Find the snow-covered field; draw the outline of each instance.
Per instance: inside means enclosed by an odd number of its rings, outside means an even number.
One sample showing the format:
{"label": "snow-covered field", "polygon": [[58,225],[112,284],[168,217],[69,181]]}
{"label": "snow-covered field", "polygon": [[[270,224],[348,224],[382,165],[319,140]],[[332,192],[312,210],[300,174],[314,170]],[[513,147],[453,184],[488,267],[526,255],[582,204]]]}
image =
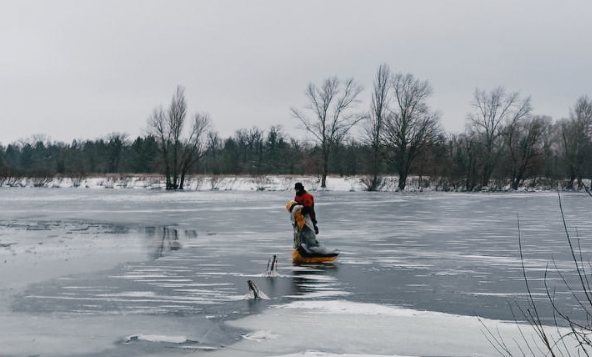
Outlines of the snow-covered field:
{"label": "snow-covered field", "polygon": [[[567,274],[571,270],[555,193],[492,194],[363,192],[346,180],[329,180],[329,191],[316,191],[321,242],[342,252],[334,266],[313,267],[293,266],[290,262],[290,228],[284,204],[292,195],[293,181],[302,180],[308,188],[314,188],[314,179],[284,178],[281,184],[261,191],[245,182],[235,183],[232,189],[167,192],[161,190],[89,189],[106,186],[93,181],[75,188],[0,188],[0,356],[151,356],[174,355],[247,356],[498,356],[486,329],[503,338],[516,355],[522,355],[516,342],[537,340],[530,327],[513,324],[507,302],[524,303],[525,292],[517,246],[517,217],[519,213],[527,273],[539,282],[551,258]],[[591,198],[581,194],[563,194],[562,199],[568,223],[577,228],[579,237],[590,237],[592,225],[586,217]],[[247,280],[253,280],[267,298],[255,300],[248,294]],[[278,256],[279,270],[267,277],[264,271],[272,255]],[[532,286],[542,303],[545,299],[539,286]],[[572,303],[564,295],[566,307]]]}

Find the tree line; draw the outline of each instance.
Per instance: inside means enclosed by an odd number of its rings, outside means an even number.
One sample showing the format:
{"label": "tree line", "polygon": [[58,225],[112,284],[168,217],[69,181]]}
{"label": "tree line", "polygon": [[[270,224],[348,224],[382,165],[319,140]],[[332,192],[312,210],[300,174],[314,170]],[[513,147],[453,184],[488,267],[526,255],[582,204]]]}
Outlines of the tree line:
{"label": "tree line", "polygon": [[434,91],[428,81],[415,78],[412,74],[392,73],[388,65],[384,64],[378,68],[373,84],[371,101],[365,109],[358,98],[363,89],[354,79],[327,78],[319,85],[312,83],[305,90],[306,105],[291,108],[292,118],[300,123],[312,140],[298,139],[287,134],[280,124],[266,129],[255,127],[238,129],[231,137],[221,138],[213,128],[213,121],[207,113],[188,114],[183,87],[178,87],[169,105],[155,108],[147,121],[146,134],[132,139],[125,134],[113,133],[96,140],[76,140],[69,144],[54,142],[39,136],[5,146],[0,145],[0,178],[65,176],[78,177],[95,174],[147,174],[158,173],[164,175],[167,189],[183,189],[188,175],[277,175],[281,174],[320,175],[322,187],[326,187],[326,178],[329,174],[362,176],[368,190],[380,190],[387,177],[398,176],[398,188],[404,191],[410,176],[417,176],[419,185],[431,185],[443,190],[473,191],[493,187],[509,187],[517,189],[524,184],[554,186],[561,185],[567,188],[583,187],[583,180],[592,178],[592,101],[586,96],[578,97],[566,118],[555,121],[550,117],[532,114],[531,98],[499,87],[488,90],[476,89],[467,116],[465,133],[448,135],[440,126],[440,113],[429,106],[429,99]]}

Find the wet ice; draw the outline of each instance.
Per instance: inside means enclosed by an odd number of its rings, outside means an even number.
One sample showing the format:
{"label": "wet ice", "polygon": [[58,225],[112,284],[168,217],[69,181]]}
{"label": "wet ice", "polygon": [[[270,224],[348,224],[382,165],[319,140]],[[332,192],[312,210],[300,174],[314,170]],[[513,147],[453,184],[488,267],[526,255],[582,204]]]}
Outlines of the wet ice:
{"label": "wet ice", "polygon": [[[309,350],[314,346],[329,353],[391,354],[430,352],[380,341],[353,347],[354,335],[369,340],[401,332],[397,327],[403,321],[416,324],[417,342],[430,325],[453,324],[460,332],[475,326],[457,315],[480,316],[492,319],[512,319],[507,307],[507,298],[525,298],[516,235],[516,212],[520,212],[528,273],[539,278],[553,254],[560,268],[570,271],[556,205],[556,194],[497,194],[491,195],[316,192],[322,240],[342,251],[337,265],[326,267],[294,266],[290,264],[291,228],[283,208],[288,192],[195,192],[169,193],[154,191],[62,189],[58,190],[12,189],[1,191],[0,256],[2,263],[0,311],[3,323],[0,338],[1,354],[84,355],[124,355],[130,351],[175,354],[216,349],[218,355],[237,353],[235,349],[247,344],[255,356],[290,354]],[[590,236],[591,228],[579,211],[590,198],[568,193],[564,207],[575,207],[567,213],[581,236]],[[399,306],[415,311],[431,311],[450,315],[426,314],[403,319],[380,310]],[[333,344],[318,340],[308,344],[300,329],[315,322],[314,330]],[[471,345],[463,341],[446,341],[444,334],[438,340],[452,351],[469,352]],[[250,279],[270,300],[245,299]],[[277,274],[265,274],[271,256],[277,255]],[[356,321],[366,321],[369,325],[355,333]],[[368,317],[368,311],[380,311],[375,317]],[[487,341],[481,343],[476,346],[486,349]],[[317,305],[325,309],[321,317]],[[341,346],[335,345],[341,333]],[[372,331],[379,326],[387,331]]]}

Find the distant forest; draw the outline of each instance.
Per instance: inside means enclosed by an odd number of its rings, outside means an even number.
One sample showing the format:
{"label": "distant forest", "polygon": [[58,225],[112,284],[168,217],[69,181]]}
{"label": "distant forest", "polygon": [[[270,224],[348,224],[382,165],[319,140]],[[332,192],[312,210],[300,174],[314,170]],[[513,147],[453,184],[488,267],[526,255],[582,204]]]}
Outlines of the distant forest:
{"label": "distant forest", "polygon": [[488,187],[510,187],[516,189],[524,185],[574,188],[583,187],[583,180],[592,178],[592,100],[585,96],[578,98],[569,110],[569,117],[556,121],[549,117],[531,115],[530,97],[524,98],[501,87],[487,91],[475,89],[473,106],[467,115],[467,130],[461,134],[447,134],[439,126],[439,112],[431,110],[427,102],[432,91],[428,82],[419,80],[409,74],[392,74],[387,65],[381,65],[375,78],[371,102],[363,112],[357,98],[362,88],[352,79],[343,81],[334,77],[326,80],[319,86],[311,83],[305,92],[308,104],[301,108],[291,108],[293,119],[298,121],[313,140],[299,140],[287,134],[281,126],[242,128],[229,137],[221,138],[212,128],[212,119],[206,114],[187,115],[184,88],[178,87],[169,106],[156,108],[148,119],[146,135],[131,139],[125,134],[113,133],[96,140],[74,141],[70,143],[52,142],[42,137],[35,137],[5,146],[0,145],[0,182],[21,177],[82,177],[100,174],[161,174],[165,176],[167,189],[183,189],[185,177],[198,174],[213,175],[320,175],[324,188],[326,175],[362,176],[369,190],[379,190],[386,176],[399,175],[399,189],[404,189],[409,176],[419,177],[420,184],[431,185],[443,190],[475,191]]}

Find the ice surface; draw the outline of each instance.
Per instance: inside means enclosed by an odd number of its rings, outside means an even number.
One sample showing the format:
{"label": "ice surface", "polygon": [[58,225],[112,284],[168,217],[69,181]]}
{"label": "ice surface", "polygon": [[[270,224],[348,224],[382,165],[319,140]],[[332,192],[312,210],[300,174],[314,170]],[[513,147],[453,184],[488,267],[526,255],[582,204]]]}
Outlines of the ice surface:
{"label": "ice surface", "polygon": [[[512,318],[507,302],[524,303],[525,291],[517,245],[516,216],[520,213],[526,270],[532,278],[534,297],[544,302],[542,277],[552,257],[568,279],[573,269],[558,213],[556,194],[487,194],[429,193],[425,194],[349,192],[352,182],[330,180],[334,191],[316,191],[321,242],[342,252],[335,266],[292,266],[290,222],[283,206],[292,195],[288,181],[286,191],[258,191],[236,182],[234,186],[245,190],[169,192],[143,189],[91,189],[63,187],[59,189],[0,188],[0,356],[88,356],[167,355],[260,356],[498,356],[484,335],[484,325],[500,332],[510,342],[523,339],[514,324],[501,322]],[[563,201],[569,226],[577,226],[579,237],[590,237],[592,224],[584,213],[589,211],[590,199],[586,195],[566,194]],[[269,299],[246,299],[250,278]],[[274,254],[279,258],[276,274],[265,275],[266,265]],[[575,305],[565,293],[557,303],[570,309]],[[561,281],[550,276],[550,284],[561,289]],[[553,317],[543,309],[547,323]],[[583,241],[584,253],[591,248]]]}

